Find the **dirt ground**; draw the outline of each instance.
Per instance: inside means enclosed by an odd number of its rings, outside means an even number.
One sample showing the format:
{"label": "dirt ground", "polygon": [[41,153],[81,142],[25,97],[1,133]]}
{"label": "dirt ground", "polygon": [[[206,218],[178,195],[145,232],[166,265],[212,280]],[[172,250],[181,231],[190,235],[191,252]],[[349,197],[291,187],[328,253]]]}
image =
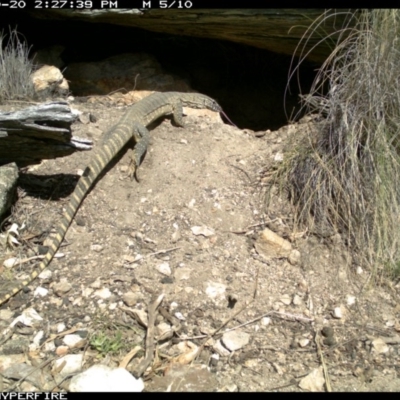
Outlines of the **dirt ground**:
{"label": "dirt ground", "polygon": [[[43,319],[27,331],[15,331],[8,341],[24,340],[30,345],[39,331],[43,331],[42,343],[63,327],[65,331],[77,328],[87,334],[83,346],[68,350],[70,354],[84,354],[84,369],[101,362],[115,368],[136,345],[144,346],[145,331],[126,309],[146,311],[154,295],[163,293],[164,314],[156,314],[156,327],[173,326],[176,332],[158,343],[152,367],[145,373],[145,391],[168,390],[168,372],[175,363],[182,367],[181,379],[194,379],[190,372],[198,364],[208,366],[207,375],[193,386],[195,390],[228,391],[295,391],[312,390],[304,378],[315,383],[318,390],[347,391],[400,391],[400,308],[398,301],[400,285],[394,282],[378,287],[368,285],[368,272],[348,264],[349,255],[339,234],[324,238],[305,232],[293,232],[291,210],[286,200],[274,190],[270,209],[265,209],[265,192],[269,185],[269,172],[285,156],[284,148],[291,136],[304,134],[312,122],[306,119],[273,132],[254,132],[223,124],[217,115],[196,111],[185,116],[185,128],[176,127],[167,118],[152,130],[150,147],[138,172],[140,182],[127,178],[128,153],[111,166],[85,199],[68,231],[59,254],[43,274],[2,308],[0,326],[2,333],[25,308],[32,307]],[[12,222],[22,226],[19,246],[4,254],[0,261],[15,256],[23,258],[37,255],[47,236],[56,228],[63,209],[90,157],[90,152],[83,152],[61,159],[45,161],[20,173],[19,197],[11,217],[3,227],[5,233]],[[91,138],[97,144],[102,134],[120,118],[126,109],[106,102],[70,104],[86,115],[91,114],[97,122],[74,124],[74,135]],[[265,259],[255,251],[254,242],[265,227],[270,229],[291,242],[301,255],[301,262],[291,264],[287,258]],[[24,349],[25,361],[57,379],[51,360],[62,352],[62,335],[54,340],[56,346]],[[2,267],[0,291],[5,292],[32,270],[34,264],[26,263],[11,270]],[[236,349],[230,352],[221,336],[226,330],[236,333]],[[143,353],[139,352],[128,364],[127,371],[133,371]],[[190,351],[203,345],[202,353],[195,361],[190,359]],[[15,380],[3,378],[3,391],[15,386]],[[102,335],[111,339],[105,344],[92,345]],[[58,385],[56,390],[68,388],[68,378]],[[171,390],[190,390],[190,381],[186,384]],[[1,340],[0,348],[4,358],[7,341]],[[189,352],[181,348],[189,340]],[[43,385],[31,383],[34,388],[43,389]],[[42,298],[37,287],[46,289]],[[185,354],[190,362],[177,356]]]}

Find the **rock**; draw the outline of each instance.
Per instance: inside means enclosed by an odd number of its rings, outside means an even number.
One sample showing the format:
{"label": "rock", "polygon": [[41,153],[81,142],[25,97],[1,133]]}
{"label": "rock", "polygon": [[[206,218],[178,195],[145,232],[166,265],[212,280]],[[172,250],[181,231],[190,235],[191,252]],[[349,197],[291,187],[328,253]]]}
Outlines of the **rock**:
{"label": "rock", "polygon": [[67,293],[72,289],[72,285],[68,282],[64,280],[61,281],[53,285],[53,289],[55,294],[60,297],[64,296]]}
{"label": "rock", "polygon": [[0,195],[0,220],[2,220],[3,215],[8,211],[13,201],[16,194],[18,175],[18,169],[17,165],[13,162],[6,165],[2,165],[0,168],[0,188],[1,186]]}
{"label": "rock", "polygon": [[346,302],[348,306],[350,306],[354,305],[356,301],[356,297],[351,295],[347,295],[346,298]]}
{"label": "rock", "polygon": [[45,269],[45,270],[41,272],[38,276],[39,278],[43,280],[47,280],[51,278],[53,274],[51,270],[47,269]]}
{"label": "rock", "polygon": [[[32,13],[32,17],[43,18],[76,21],[83,23],[102,23],[134,27],[145,30],[183,36],[190,36],[234,42],[292,56],[297,49],[296,56],[300,56],[300,52],[309,59],[321,63],[330,55],[332,50],[329,41],[320,40],[321,31],[317,29],[304,39],[304,31],[311,21],[316,21],[325,11],[319,8],[265,9],[230,9],[205,9],[193,8],[184,10],[171,8],[166,18],[164,9],[114,9],[88,10],[44,9],[39,13]],[[338,27],[347,24],[352,27],[355,21],[347,21],[348,13],[340,13],[336,12],[334,18],[325,18],[323,22],[324,36],[328,37],[337,32]],[[300,49],[298,45],[300,38],[304,40]],[[121,81],[119,86],[128,89]],[[92,79],[102,79],[96,74]],[[304,29],[293,29],[293,27],[304,27]],[[171,90],[182,90],[175,87]]]}
{"label": "rock", "polygon": [[285,294],[281,296],[279,300],[281,300],[279,301],[286,305],[290,305],[292,302],[292,300],[290,296],[291,295]]}
{"label": "rock", "polygon": [[56,332],[59,333],[60,333],[66,330],[66,326],[65,323],[61,322],[62,323],[58,323],[56,327]]}
{"label": "rock", "polygon": [[68,354],[69,352],[69,347],[67,346],[58,346],[56,349],[56,354],[59,356],[64,356]]}
{"label": "rock", "polygon": [[67,80],[63,76],[60,70],[56,67],[48,65],[45,65],[37,70],[31,74],[31,78],[36,92],[40,99],[51,98],[57,96],[66,96],[69,90],[69,86]]}
{"label": "rock", "polygon": [[266,227],[259,236],[256,241],[254,245],[256,250],[258,254],[266,258],[266,259],[283,257],[287,257],[291,254],[292,246],[290,242],[284,239]]}
{"label": "rock", "polygon": [[169,339],[173,336],[174,332],[174,330],[172,329],[170,324],[163,322],[159,324],[158,324],[156,330],[157,328],[157,333],[156,333],[158,342],[159,341]]}
{"label": "rock", "polygon": [[103,288],[94,292],[94,296],[102,299],[105,300],[111,297],[112,293],[111,292],[108,288]]}
{"label": "rock", "polygon": [[215,233],[216,232],[212,229],[205,226],[192,226],[191,229],[192,233],[197,236],[200,235],[207,237],[213,236]]}
{"label": "rock", "polygon": [[20,321],[23,325],[31,327],[38,323],[42,321],[43,319],[33,308],[29,308],[25,310],[24,310],[21,315],[16,318],[11,324],[10,326],[12,327],[18,323]]}
{"label": "rock", "polygon": [[157,267],[157,270],[164,275],[169,276],[171,275],[171,269],[169,265],[169,263],[165,262],[161,264],[160,263]]}
{"label": "rock", "polygon": [[76,373],[81,371],[82,367],[83,359],[83,354],[75,354],[73,355],[67,355],[56,360],[55,361],[53,367],[53,373],[58,374],[64,377],[68,375],[76,374]]}
{"label": "rock", "polygon": [[271,318],[269,317],[263,317],[261,320],[261,324],[264,326],[268,326],[271,322]]}
{"label": "rock", "polygon": [[37,332],[33,339],[32,343],[29,347],[30,352],[31,351],[34,351],[38,349],[41,345],[44,340],[44,331],[42,330],[38,332]]}
{"label": "rock", "polygon": [[90,250],[94,251],[99,253],[100,252],[102,251],[104,247],[101,245],[97,244],[93,244],[90,246]]}
{"label": "rock", "polygon": [[283,155],[283,153],[279,152],[277,152],[274,157],[274,161],[277,162],[282,162],[284,158]]}
{"label": "rock", "polygon": [[294,305],[298,306],[302,304],[302,300],[300,296],[296,295],[295,294],[292,301]]}
{"label": "rock", "polygon": [[295,249],[291,251],[288,257],[288,260],[290,264],[296,266],[294,265],[299,265],[301,261],[301,253],[297,250]]}
{"label": "rock", "polygon": [[[18,265],[19,259],[16,257],[12,257],[7,259],[3,262],[3,265],[5,268],[10,269],[17,265]],[[17,240],[13,238],[13,243],[17,245],[20,244],[14,240]],[[8,232],[10,232],[9,230]]]}
{"label": "rock", "polygon": [[303,348],[307,346],[310,342],[310,340],[306,338],[301,338],[303,339],[300,339],[298,343],[299,343],[299,346]]}
{"label": "rock", "polygon": [[86,340],[84,339],[80,336],[76,334],[70,334],[63,337],[63,343],[72,349],[73,348],[81,348],[86,344]]}
{"label": "rock", "polygon": [[224,357],[228,357],[231,353],[227,348],[222,345],[221,340],[217,340],[214,344],[213,346],[213,350],[221,356]]}
{"label": "rock", "polygon": [[181,239],[181,234],[179,230],[175,230],[172,235],[171,238],[171,242],[174,243],[175,243]]}
{"label": "rock", "polygon": [[379,338],[375,339],[374,339],[371,344],[372,350],[371,348],[372,352],[373,352],[377,354],[383,354],[388,352],[389,351],[389,347],[385,342],[383,339]]}
{"label": "rock", "polygon": [[0,371],[3,371],[10,367],[14,365],[20,364],[24,364],[26,358],[25,354],[13,354],[9,355],[0,355]]}
{"label": "rock", "polygon": [[139,294],[137,293],[132,292],[128,292],[123,295],[123,300],[125,304],[129,307],[131,307],[135,305],[138,301],[139,297]]}
{"label": "rock", "polygon": [[24,339],[15,339],[8,342],[3,345],[2,352],[5,355],[18,354],[22,354],[27,351],[30,342]]}
{"label": "rock", "polygon": [[40,384],[36,386],[41,386],[40,383],[44,381],[44,376],[43,372],[39,369],[35,367],[29,365],[25,363],[21,363],[12,365],[3,371],[2,372],[3,376],[9,379],[20,380],[20,379],[27,380],[34,385],[38,383]]}
{"label": "rock", "polygon": [[39,287],[36,288],[34,292],[34,297],[44,297],[48,294],[49,290],[45,288],[39,286]]}
{"label": "rock", "polygon": [[303,389],[303,390],[307,390],[311,392],[319,392],[324,390],[325,379],[324,379],[322,366],[318,367],[320,368],[315,369],[308,375],[302,379],[299,383],[299,387]]}
{"label": "rock", "polygon": [[0,320],[4,321],[11,320],[14,314],[15,313],[8,309],[4,309],[6,310],[0,310]]}
{"label": "rock", "polygon": [[333,313],[333,317],[336,319],[341,319],[343,316],[343,312],[341,307],[336,307],[335,309],[334,307]]}
{"label": "rock", "polygon": [[105,365],[94,365],[87,370],[73,377],[70,384],[69,389],[72,392],[143,392],[144,386],[142,379],[137,379],[130,374],[125,368],[111,368]]}
{"label": "rock", "polygon": [[223,344],[228,350],[233,351],[237,350],[245,346],[249,343],[250,337],[250,335],[244,332],[238,331],[229,331],[231,332],[224,333],[221,339],[221,340]]}

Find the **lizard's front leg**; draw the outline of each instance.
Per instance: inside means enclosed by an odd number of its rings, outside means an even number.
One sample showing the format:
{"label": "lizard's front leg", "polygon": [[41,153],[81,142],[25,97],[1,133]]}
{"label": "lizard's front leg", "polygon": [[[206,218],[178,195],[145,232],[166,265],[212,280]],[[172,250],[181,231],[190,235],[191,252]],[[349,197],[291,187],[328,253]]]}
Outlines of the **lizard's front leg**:
{"label": "lizard's front leg", "polygon": [[181,127],[185,126],[184,125],[183,120],[183,110],[182,103],[179,101],[173,105],[172,117],[175,124]]}
{"label": "lizard's front leg", "polygon": [[150,134],[147,128],[143,125],[139,123],[134,123],[133,132],[133,137],[136,143],[134,149],[129,151],[131,152],[130,157],[131,158],[129,167],[128,174],[131,180],[134,176],[137,181],[139,181],[137,174],[137,169],[143,156],[147,150],[149,144],[150,138]]}

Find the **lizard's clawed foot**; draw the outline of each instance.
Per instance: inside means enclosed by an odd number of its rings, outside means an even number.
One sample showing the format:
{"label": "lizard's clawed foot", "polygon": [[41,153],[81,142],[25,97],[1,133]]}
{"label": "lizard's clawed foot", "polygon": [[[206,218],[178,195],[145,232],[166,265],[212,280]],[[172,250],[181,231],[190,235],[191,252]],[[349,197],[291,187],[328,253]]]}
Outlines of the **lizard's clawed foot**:
{"label": "lizard's clawed foot", "polygon": [[138,183],[139,181],[139,179],[137,174],[137,170],[138,168],[135,159],[132,157],[128,167],[128,176],[131,180],[135,179]]}

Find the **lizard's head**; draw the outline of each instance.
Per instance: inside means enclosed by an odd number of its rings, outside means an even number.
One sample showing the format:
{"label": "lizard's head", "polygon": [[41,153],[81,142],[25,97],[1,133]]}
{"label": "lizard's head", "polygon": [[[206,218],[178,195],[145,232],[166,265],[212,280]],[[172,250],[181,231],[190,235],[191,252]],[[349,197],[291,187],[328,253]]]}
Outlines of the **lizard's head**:
{"label": "lizard's head", "polygon": [[207,96],[203,96],[205,97],[204,102],[204,107],[216,112],[222,112],[222,107],[213,99]]}
{"label": "lizard's head", "polygon": [[206,108],[216,112],[221,112],[222,108],[215,100],[208,96],[198,93],[187,93],[179,95],[184,105],[193,108],[197,108],[199,109]]}

